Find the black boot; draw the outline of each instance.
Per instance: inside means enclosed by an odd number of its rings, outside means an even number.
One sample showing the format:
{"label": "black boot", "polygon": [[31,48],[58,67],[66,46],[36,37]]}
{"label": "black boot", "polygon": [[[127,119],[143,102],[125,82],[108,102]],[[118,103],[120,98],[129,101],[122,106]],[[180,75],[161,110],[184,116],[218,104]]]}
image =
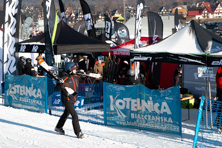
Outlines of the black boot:
{"label": "black boot", "polygon": [[81,138],[80,139],[84,138],[84,134],[81,132],[80,132],[77,134],[77,138]]}
{"label": "black boot", "polygon": [[59,128],[55,127],[57,128],[53,129],[61,135],[65,135],[65,130],[64,132],[63,128]]}

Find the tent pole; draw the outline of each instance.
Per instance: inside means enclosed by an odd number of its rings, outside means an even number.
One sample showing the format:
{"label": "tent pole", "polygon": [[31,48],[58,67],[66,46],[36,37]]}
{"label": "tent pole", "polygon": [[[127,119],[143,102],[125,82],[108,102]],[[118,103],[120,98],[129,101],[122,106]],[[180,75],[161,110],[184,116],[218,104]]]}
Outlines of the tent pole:
{"label": "tent pole", "polygon": [[208,84],[209,96],[210,110],[210,120],[211,124],[210,122],[211,128],[212,129],[213,128],[213,124],[212,115],[212,108],[211,95],[211,90],[210,77],[208,77]]}
{"label": "tent pole", "polygon": [[206,106],[205,104],[206,110],[206,127],[208,127],[208,116],[207,112],[208,108],[208,96],[207,83],[207,78],[206,76],[205,83],[205,90],[206,102]]}

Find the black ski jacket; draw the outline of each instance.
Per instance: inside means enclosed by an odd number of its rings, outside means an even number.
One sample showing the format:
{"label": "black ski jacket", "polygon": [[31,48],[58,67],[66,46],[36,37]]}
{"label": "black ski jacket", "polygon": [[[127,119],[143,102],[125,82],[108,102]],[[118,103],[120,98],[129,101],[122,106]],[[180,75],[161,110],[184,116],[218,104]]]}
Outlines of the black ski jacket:
{"label": "black ski jacket", "polygon": [[[61,99],[63,103],[69,101],[73,103],[75,103],[77,99],[79,88],[79,83],[81,79],[80,76],[76,75],[65,75],[67,76],[63,76],[62,78],[64,81],[64,83],[60,84],[62,83],[58,83],[55,88],[55,91],[61,91]],[[75,93],[71,95],[68,95],[67,91],[66,91],[65,87],[69,87],[75,91]]]}
{"label": "black ski jacket", "polygon": [[26,63],[25,68],[25,74],[32,76],[36,76],[34,67],[30,64],[32,63]]}

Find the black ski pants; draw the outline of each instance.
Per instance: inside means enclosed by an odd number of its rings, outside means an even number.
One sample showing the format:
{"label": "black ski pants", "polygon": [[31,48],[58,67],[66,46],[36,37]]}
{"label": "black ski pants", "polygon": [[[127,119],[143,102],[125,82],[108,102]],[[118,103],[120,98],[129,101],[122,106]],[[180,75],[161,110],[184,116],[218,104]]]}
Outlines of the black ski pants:
{"label": "black ski pants", "polygon": [[74,103],[73,103],[69,101],[65,101],[67,102],[63,102],[63,103],[65,107],[65,109],[56,126],[58,128],[62,128],[64,125],[66,121],[68,116],[71,114],[72,118],[72,123],[74,131],[74,133],[77,135],[80,131],[81,133],[81,131],[80,127],[77,113],[74,108]]}

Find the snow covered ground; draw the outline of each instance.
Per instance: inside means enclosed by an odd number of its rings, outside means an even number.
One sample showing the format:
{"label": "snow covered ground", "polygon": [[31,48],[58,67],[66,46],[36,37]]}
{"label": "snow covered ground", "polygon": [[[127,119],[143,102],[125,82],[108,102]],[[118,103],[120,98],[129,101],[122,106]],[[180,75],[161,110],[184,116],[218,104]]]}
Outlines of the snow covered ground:
{"label": "snow covered ground", "polygon": [[[123,147],[132,148],[141,148],[145,147],[150,148],[187,148],[192,147],[195,130],[196,121],[198,110],[196,109],[191,109],[190,120],[184,121],[182,123],[182,130],[183,134],[182,137],[177,135],[169,134],[158,132],[147,131],[135,129],[112,127],[106,126],[83,122],[80,122],[80,125],[85,137],[84,139],[77,139],[74,133],[72,128],[71,119],[68,119],[64,127],[66,134],[62,135],[57,134],[54,130],[55,126],[60,117],[49,115],[50,114],[32,112],[21,109],[16,109],[0,105],[0,148],[15,148],[13,147],[29,148],[41,147],[48,148],[58,148],[62,147],[69,148],[77,147],[86,148],[90,147],[99,148],[125,148]],[[183,110],[182,113],[184,114],[182,118],[187,118],[187,110]],[[0,102],[2,102],[1,98]]]}

